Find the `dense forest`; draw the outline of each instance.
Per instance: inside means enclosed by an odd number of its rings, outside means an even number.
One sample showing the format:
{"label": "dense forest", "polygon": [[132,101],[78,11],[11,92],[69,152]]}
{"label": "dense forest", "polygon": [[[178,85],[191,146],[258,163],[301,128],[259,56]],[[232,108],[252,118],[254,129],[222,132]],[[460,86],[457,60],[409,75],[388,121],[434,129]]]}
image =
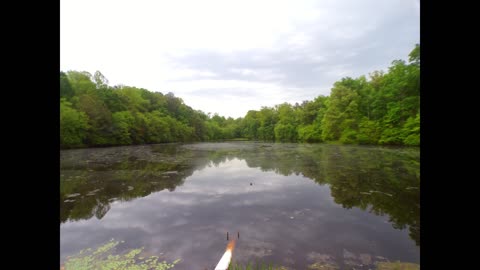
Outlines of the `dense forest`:
{"label": "dense forest", "polygon": [[368,79],[364,76],[355,79],[347,77],[334,83],[330,96],[319,96],[313,100],[294,104],[283,103],[272,107],[263,107],[259,110],[251,110],[242,118],[226,118],[217,114],[212,116],[185,104],[182,99],[171,93],[152,92],[145,89],[121,85],[109,86],[106,78],[97,70],[93,76],[89,73],[76,71],[60,72],[60,148],[123,145],[174,142],[221,140],[239,138],[254,140],[288,142],[335,142],[353,144],[407,145],[416,146],[420,145],[420,45],[417,44],[410,54],[408,63],[402,60],[393,61],[387,72],[377,71],[370,73]]}

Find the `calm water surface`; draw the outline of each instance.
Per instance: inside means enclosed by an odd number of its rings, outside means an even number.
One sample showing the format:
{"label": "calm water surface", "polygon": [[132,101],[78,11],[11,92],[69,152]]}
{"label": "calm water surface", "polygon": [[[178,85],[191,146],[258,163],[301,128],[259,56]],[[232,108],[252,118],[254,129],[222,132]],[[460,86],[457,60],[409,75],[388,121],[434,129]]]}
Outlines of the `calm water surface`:
{"label": "calm water surface", "polygon": [[112,239],[125,241],[118,249],[145,247],[146,255],[156,255],[168,261],[182,259],[175,269],[213,269],[225,250],[227,231],[236,236],[240,233],[233,259],[239,263],[259,261],[271,262],[295,269],[307,269],[308,265],[318,262],[336,265],[341,269],[369,269],[377,261],[399,261],[419,263],[420,227],[419,211],[420,161],[418,148],[395,148],[309,144],[276,144],[248,142],[225,143],[165,144],[61,151],[61,208],[60,218],[61,260],[86,248],[95,248]]}

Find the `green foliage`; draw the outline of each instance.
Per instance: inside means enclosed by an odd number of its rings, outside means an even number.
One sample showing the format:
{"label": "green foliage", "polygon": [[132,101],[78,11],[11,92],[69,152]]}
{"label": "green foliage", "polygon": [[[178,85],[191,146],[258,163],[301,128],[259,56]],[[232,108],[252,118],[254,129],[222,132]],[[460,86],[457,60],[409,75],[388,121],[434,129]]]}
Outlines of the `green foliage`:
{"label": "green foliage", "polygon": [[322,140],[322,132],[320,126],[320,125],[311,124],[309,125],[303,126],[299,126],[298,129],[298,139],[303,142],[321,142]]}
{"label": "green foliage", "polygon": [[60,72],[60,95],[62,99],[61,106],[61,148],[92,146],[125,145],[136,144],[231,139],[242,136],[241,119],[227,118],[217,115],[211,118],[201,111],[196,111],[184,104],[182,100],[171,93],[164,95],[158,92],[151,92],[145,89],[120,85],[111,87],[103,74],[98,71],[92,76],[89,72],[68,71],[67,73]]}
{"label": "green foliage", "polygon": [[93,93],[91,94],[84,94],[79,97],[77,104],[77,108],[88,116],[90,128],[87,137],[87,143],[90,145],[107,145],[111,144],[112,114],[102,101]]}
{"label": "green foliage", "polygon": [[337,82],[332,90],[330,98],[330,105],[326,112],[323,120],[324,122],[323,136],[324,140],[339,140],[351,143],[353,132],[356,131],[358,124],[358,95],[355,89],[349,87],[356,81],[349,78],[346,78],[339,82]]}
{"label": "green foliage", "polygon": [[285,103],[270,107],[262,107],[259,111],[251,110],[242,118],[234,119],[194,110],[172,93],[151,92],[145,89],[121,85],[110,87],[106,78],[98,70],[93,76],[89,73],[76,71],[60,72],[60,96],[70,104],[61,107],[61,134],[61,147],[102,146],[169,142],[230,140],[236,138],[245,138],[252,140],[291,142],[336,142],[352,144],[374,144],[419,146],[420,142],[420,46],[418,43],[410,54],[408,63],[402,60],[393,61],[387,72],[373,71],[368,81],[364,75],[355,79],[347,77],[335,82],[329,97],[319,96],[313,100],[293,105]]}
{"label": "green foliage", "polygon": [[418,66],[420,65],[420,45],[418,44],[416,44],[414,49],[410,52],[409,57],[409,62]]}
{"label": "green foliage", "polygon": [[257,140],[259,137],[258,130],[260,127],[260,121],[258,117],[259,112],[254,110],[249,110],[243,120],[242,124],[242,128],[243,136],[249,139]]}
{"label": "green foliage", "polygon": [[223,137],[222,130],[217,122],[213,121],[210,121],[206,123],[207,135],[207,140],[218,140],[223,139]]}
{"label": "green foliage", "polygon": [[403,130],[404,134],[405,139],[404,137],[403,143],[406,145],[413,146],[419,146],[420,144],[420,113],[418,113],[415,117],[415,118],[411,117],[407,120],[404,126]]}
{"label": "green foliage", "polygon": [[146,141],[150,143],[159,143],[168,142],[172,141],[172,137],[171,133],[168,119],[159,111],[154,111],[147,114],[146,117],[147,132],[146,137]]}
{"label": "green foliage", "polygon": [[67,259],[65,263],[65,269],[74,270],[87,270],[91,269],[114,270],[164,270],[173,268],[180,260],[178,259],[169,264],[165,261],[159,261],[159,256],[152,256],[144,258],[139,256],[143,249],[143,248],[130,250],[128,253],[113,255],[114,248],[121,242],[112,240],[111,241],[99,247],[95,250],[89,249],[83,250],[78,254]]}
{"label": "green foliage", "polygon": [[149,100],[147,100],[143,98],[141,93],[141,89],[140,89],[133,87],[121,87],[117,92],[118,94],[121,98],[125,102],[127,109],[131,111],[146,112],[149,105]]}
{"label": "green foliage", "polygon": [[408,119],[413,119],[419,110],[419,92],[420,88],[419,81],[419,60],[419,44],[410,55],[410,65],[400,60],[393,61],[388,73],[374,72],[370,75],[370,82],[363,77],[357,79],[345,78],[335,84],[330,96],[329,105],[322,120],[322,139],[329,141],[339,141],[343,143],[378,144],[401,145],[419,145],[419,122],[415,125],[413,120],[406,124]]}
{"label": "green foliage", "polygon": [[108,81],[100,71],[96,71],[94,74],[93,79],[95,83],[97,89],[104,89],[108,88]]}
{"label": "green foliage", "polygon": [[357,143],[357,133],[355,130],[349,129],[347,129],[343,131],[341,136],[339,140],[341,143],[348,144],[353,144]]}
{"label": "green foliage", "polygon": [[63,98],[69,99],[74,96],[74,94],[73,90],[69,81],[66,73],[62,72],[60,72],[60,97]]}
{"label": "green foliage", "polygon": [[295,109],[288,103],[284,103],[276,106],[276,113],[278,118],[278,122],[274,126],[274,136],[277,141],[286,142],[295,142],[297,139],[297,119],[298,117]]}
{"label": "green foliage", "polygon": [[275,139],[275,135],[274,131],[275,125],[278,119],[276,112],[274,108],[264,107],[262,107],[262,108],[257,114],[259,120],[260,126],[257,131],[258,131],[258,138],[265,141],[274,141]]}
{"label": "green foliage", "polygon": [[135,120],[131,112],[127,111],[120,112],[116,112],[112,114],[112,124],[113,128],[112,132],[113,138],[115,144],[124,145],[128,145],[132,143],[131,134],[131,129],[133,128],[134,120]]}
{"label": "green foliage", "polygon": [[378,143],[380,136],[381,129],[380,127],[380,123],[376,121],[370,120],[367,119],[369,118],[364,117],[359,124],[359,131],[357,135],[357,140],[359,144],[369,144],[373,145]]}
{"label": "green foliage", "polygon": [[404,139],[402,131],[400,128],[389,126],[390,127],[384,129],[382,133],[381,137],[379,141],[379,144],[386,145],[400,145],[403,141]]}
{"label": "green foliage", "polygon": [[292,142],[296,141],[297,137],[297,132],[295,126],[292,125],[288,123],[286,124],[279,123],[275,125],[274,132],[276,140],[283,142]]}
{"label": "green foliage", "polygon": [[85,94],[90,94],[95,92],[96,88],[96,87],[95,83],[91,81],[92,77],[91,74],[87,72],[69,71],[67,73],[67,77],[72,89],[75,96],[79,96]]}
{"label": "green foliage", "polygon": [[88,123],[88,116],[83,112],[81,112],[72,108],[72,104],[64,99],[61,99],[60,104],[60,145],[63,147],[69,147],[82,146],[86,137],[89,126]]}

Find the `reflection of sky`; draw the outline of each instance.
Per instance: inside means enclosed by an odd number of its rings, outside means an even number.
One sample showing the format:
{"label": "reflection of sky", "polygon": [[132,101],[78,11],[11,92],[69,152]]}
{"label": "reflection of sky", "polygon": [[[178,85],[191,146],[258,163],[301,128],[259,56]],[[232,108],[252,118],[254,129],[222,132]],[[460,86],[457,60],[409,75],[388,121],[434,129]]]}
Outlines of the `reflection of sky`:
{"label": "reflection of sky", "polygon": [[419,258],[418,249],[408,236],[408,231],[394,230],[386,217],[376,216],[367,212],[356,209],[347,210],[333,202],[328,185],[320,186],[310,179],[297,175],[284,176],[271,172],[263,172],[258,169],[248,167],[244,160],[232,159],[216,166],[213,164],[195,172],[172,192],[165,190],[126,202],[112,202],[110,211],[100,220],[94,218],[72,222],[67,222],[61,225],[61,257],[75,253],[84,248],[97,246],[113,238],[126,241],[125,245],[132,248],[143,246],[152,255],[163,253],[168,260],[182,258],[183,262],[178,265],[178,269],[211,268],[219,260],[225,248],[227,231],[233,236],[240,231],[240,239],[235,250],[234,259],[241,261],[260,259],[287,264],[293,259],[297,267],[304,265],[308,253],[315,252],[340,257],[344,248],[353,252],[382,256],[395,260],[418,262]]}

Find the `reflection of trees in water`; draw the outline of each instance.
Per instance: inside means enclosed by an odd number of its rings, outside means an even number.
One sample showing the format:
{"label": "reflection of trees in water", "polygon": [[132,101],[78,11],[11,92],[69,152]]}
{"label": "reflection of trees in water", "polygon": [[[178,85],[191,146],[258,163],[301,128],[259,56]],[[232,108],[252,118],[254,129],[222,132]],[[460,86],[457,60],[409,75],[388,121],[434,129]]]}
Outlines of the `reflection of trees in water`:
{"label": "reflection of trees in water", "polygon": [[409,228],[412,239],[419,245],[419,223],[420,199],[419,193],[420,179],[418,174],[419,170],[416,159],[410,160],[405,158],[399,158],[395,152],[391,151],[384,152],[380,151],[368,151],[352,148],[334,147],[336,155],[327,155],[326,172],[327,181],[331,186],[331,193],[336,203],[340,204],[346,208],[358,207],[364,210],[370,205],[370,212],[380,215],[388,215],[394,228],[399,229]]}
{"label": "reflection of trees in water", "polygon": [[335,202],[348,209],[355,207],[369,211],[377,215],[388,215],[393,227],[397,229],[404,229],[408,226],[411,238],[419,245],[420,241],[420,194],[419,155],[417,150],[404,148],[398,149],[391,149],[387,148],[325,145],[310,145],[272,144],[267,147],[257,147],[249,151],[219,151],[212,153],[214,160],[221,162],[225,161],[227,157],[244,159],[249,167],[259,168],[263,171],[273,171],[284,176],[301,174],[319,184],[330,184],[331,194]]}
{"label": "reflection of trees in water", "polygon": [[[63,222],[69,219],[73,220],[88,219],[94,215],[99,219],[103,217],[110,208],[109,203],[116,200],[128,201],[138,197],[144,197],[153,192],[160,191],[166,189],[173,191],[176,186],[183,184],[184,179],[193,173],[184,171],[176,175],[153,175],[148,176],[134,173],[125,170],[123,171],[112,171],[109,176],[101,181],[93,180],[99,175],[95,173],[90,173],[87,175],[86,184],[76,180],[66,181],[63,185],[74,191],[74,194],[82,194],[72,198],[67,197],[70,193],[61,192],[61,221]],[[92,194],[89,192],[100,189],[97,193]]]}
{"label": "reflection of trees in water", "polygon": [[180,147],[166,146],[163,151],[157,146],[152,147],[146,146],[129,148],[123,147],[107,149],[89,149],[92,153],[88,154],[86,149],[72,153],[67,153],[63,163],[61,161],[60,204],[60,222],[71,220],[89,219],[94,216],[99,219],[103,218],[110,209],[110,203],[116,200],[128,201],[138,197],[144,197],[152,193],[166,189],[173,192],[177,186],[182,185],[186,177],[190,176],[197,168],[206,166],[209,160],[200,156],[195,157],[195,162],[190,162],[193,156],[191,151],[176,151]]}
{"label": "reflection of trees in water", "polygon": [[[348,209],[355,207],[372,212],[377,215],[388,215],[394,228],[399,229],[409,228],[411,237],[419,246],[420,230],[419,213],[420,209],[419,196],[420,177],[419,172],[419,151],[406,149],[373,148],[349,146],[288,144],[263,144],[247,148],[243,147],[202,151],[188,149],[174,145],[164,148],[158,146],[134,147],[115,154],[105,152],[106,160],[97,151],[96,162],[85,162],[90,156],[84,154],[75,165],[66,162],[62,174],[70,174],[61,178],[61,222],[68,220],[88,219],[95,216],[100,219],[110,210],[109,203],[114,200],[128,200],[166,189],[172,191],[197,169],[201,169],[212,164],[216,166],[235,158],[244,160],[249,167],[277,173],[285,176],[301,174],[319,184],[329,184],[334,201]],[[72,198],[76,202],[63,202],[71,198],[66,196],[77,193],[83,194]],[[99,190],[94,195],[86,196],[93,190]]]}

